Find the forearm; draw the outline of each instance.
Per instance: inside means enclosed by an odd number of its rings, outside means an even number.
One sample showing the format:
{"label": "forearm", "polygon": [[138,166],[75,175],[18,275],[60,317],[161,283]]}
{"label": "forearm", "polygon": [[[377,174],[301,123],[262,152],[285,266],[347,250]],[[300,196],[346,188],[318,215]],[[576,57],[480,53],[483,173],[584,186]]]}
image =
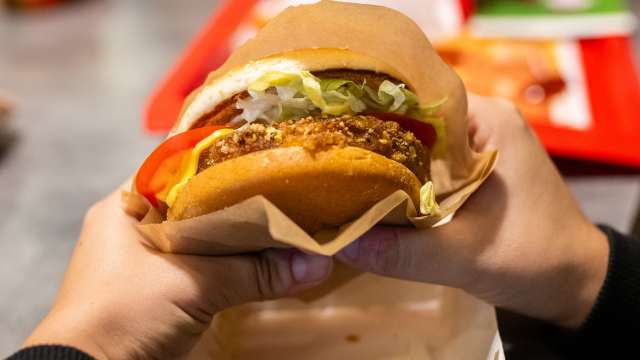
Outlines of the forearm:
{"label": "forearm", "polygon": [[555,230],[528,234],[533,239],[537,239],[538,243],[520,242],[513,238],[505,237],[508,244],[502,245],[515,255],[501,256],[493,251],[486,261],[480,260],[473,273],[479,274],[466,290],[472,294],[496,306],[524,315],[549,322],[567,329],[575,329],[583,323],[595,302],[607,272],[608,246],[605,234],[596,227],[585,220],[569,225],[554,227]]}
{"label": "forearm", "polygon": [[541,307],[544,312],[537,317],[567,329],[576,329],[583,324],[595,303],[606,276],[608,267],[609,247],[605,234],[590,223],[586,223],[560,235],[572,239],[572,241],[563,241],[564,247],[558,254],[559,260],[548,274],[549,283],[540,283],[538,287],[533,289],[547,297],[546,302],[542,299]]}

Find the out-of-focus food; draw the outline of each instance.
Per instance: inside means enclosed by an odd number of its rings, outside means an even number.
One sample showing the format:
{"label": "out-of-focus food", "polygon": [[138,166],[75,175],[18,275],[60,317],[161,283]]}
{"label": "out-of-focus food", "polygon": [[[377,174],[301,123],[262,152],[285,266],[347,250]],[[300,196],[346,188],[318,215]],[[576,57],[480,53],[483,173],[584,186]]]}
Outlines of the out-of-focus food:
{"label": "out-of-focus food", "polygon": [[506,98],[515,103],[528,120],[535,122],[547,122],[551,117],[551,103],[566,90],[567,84],[561,73],[556,59],[555,48],[555,43],[551,41],[525,41],[498,39],[484,39],[474,38],[466,33],[447,42],[439,43],[437,47],[439,53],[447,63],[451,65],[463,80],[468,90],[483,96],[492,96]]}

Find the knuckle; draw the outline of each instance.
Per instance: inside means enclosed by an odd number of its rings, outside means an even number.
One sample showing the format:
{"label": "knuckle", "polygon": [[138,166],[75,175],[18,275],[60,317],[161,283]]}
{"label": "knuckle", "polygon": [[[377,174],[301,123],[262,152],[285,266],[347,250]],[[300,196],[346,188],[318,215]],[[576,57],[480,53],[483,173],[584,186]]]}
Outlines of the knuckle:
{"label": "knuckle", "polygon": [[402,269],[406,262],[406,260],[401,247],[398,242],[396,236],[389,236],[388,234],[374,242],[372,251],[374,260],[373,265],[375,271],[386,274],[393,274]]}
{"label": "knuckle", "polygon": [[194,273],[194,278],[186,282],[192,283],[193,289],[187,293],[194,293],[198,295],[196,298],[205,300],[202,303],[192,304],[192,308],[197,306],[198,311],[197,315],[205,319],[207,314],[214,314],[225,309],[244,302],[246,297],[239,291],[236,284],[237,280],[233,274],[223,274],[223,276],[216,277],[210,276],[211,272],[199,271]]}
{"label": "knuckle", "polygon": [[262,255],[264,256],[259,256],[254,263],[255,265],[254,269],[256,282],[257,292],[262,299],[272,299],[284,293],[286,289],[284,278],[276,261],[275,262],[269,254]]}
{"label": "knuckle", "polygon": [[215,304],[215,308],[221,309],[225,309],[238,304],[239,300],[239,296],[232,291],[229,286],[222,286],[216,294],[215,298],[210,301],[211,304]]}
{"label": "knuckle", "polygon": [[506,99],[500,98],[492,98],[492,102],[493,106],[500,118],[504,119],[507,126],[517,131],[524,133],[531,133],[530,127],[520,110],[514,103]]}

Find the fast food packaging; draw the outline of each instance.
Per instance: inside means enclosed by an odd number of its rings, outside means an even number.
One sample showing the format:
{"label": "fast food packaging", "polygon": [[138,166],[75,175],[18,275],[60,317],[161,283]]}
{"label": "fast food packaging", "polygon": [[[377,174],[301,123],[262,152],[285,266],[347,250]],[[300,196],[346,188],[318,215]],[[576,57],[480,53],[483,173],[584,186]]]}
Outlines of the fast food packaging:
{"label": "fast food packaging", "polygon": [[[402,14],[382,7],[323,1],[318,4],[290,7],[270,22],[251,40],[238,49],[221,68],[211,74],[204,86],[229,70],[267,56],[300,50],[327,49],[346,50],[380,60],[380,70],[408,84],[415,92],[421,103],[430,103],[446,99],[440,111],[446,130],[444,153],[432,157],[431,174],[439,209],[428,216],[421,215],[419,208],[405,192],[398,191],[381,200],[356,219],[342,226],[312,234],[307,233],[264,196],[255,196],[224,209],[182,221],[165,221],[160,213],[145,199],[134,192],[123,194],[125,211],[141,219],[137,229],[155,246],[165,252],[185,254],[219,255],[255,252],[270,248],[296,248],[308,253],[332,256],[378,224],[428,228],[448,220],[491,173],[497,158],[497,152],[477,153],[471,150],[468,141],[466,92],[460,79],[438,56],[418,26]],[[408,282],[359,273],[335,261],[334,271],[326,283],[297,297],[235,307],[218,313],[210,330],[193,353],[193,358],[240,359],[494,359],[502,357],[494,309],[459,290],[438,286]],[[328,64],[334,67],[350,67],[346,58],[343,64]]]}

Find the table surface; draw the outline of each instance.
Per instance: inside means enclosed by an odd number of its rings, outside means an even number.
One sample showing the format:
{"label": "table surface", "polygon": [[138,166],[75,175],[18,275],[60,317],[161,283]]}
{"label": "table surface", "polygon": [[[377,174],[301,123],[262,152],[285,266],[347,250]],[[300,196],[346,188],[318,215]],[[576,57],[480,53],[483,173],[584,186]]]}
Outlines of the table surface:
{"label": "table surface", "polygon": [[[80,229],[84,213],[91,204],[112,190],[135,171],[138,165],[161,139],[144,135],[140,125],[141,111],[149,93],[174,62],[179,53],[216,6],[217,1],[193,0],[139,0],[135,1],[86,1],[35,14],[10,14],[0,11],[0,87],[12,95],[18,106],[11,126],[15,136],[4,136],[0,141],[13,143],[0,154],[0,255],[0,359],[15,350],[48,310],[58,287]],[[565,176],[587,215],[594,221],[608,223],[624,231],[631,230],[640,197],[640,176],[632,173],[621,174],[616,171],[606,171],[607,175]]]}

